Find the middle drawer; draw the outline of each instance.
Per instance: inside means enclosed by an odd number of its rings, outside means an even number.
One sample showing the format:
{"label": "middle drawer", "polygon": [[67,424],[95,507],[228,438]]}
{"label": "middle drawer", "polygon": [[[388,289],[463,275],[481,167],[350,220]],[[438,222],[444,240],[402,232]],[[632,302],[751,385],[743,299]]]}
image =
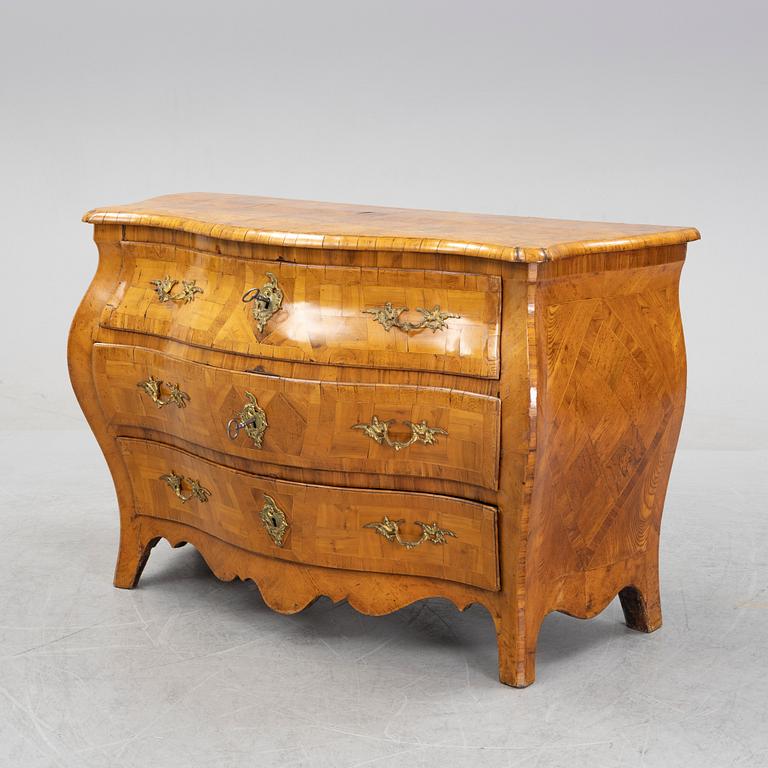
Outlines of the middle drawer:
{"label": "middle drawer", "polygon": [[445,479],[496,490],[498,486],[500,401],[494,397],[431,387],[319,382],[234,371],[182,360],[151,349],[100,343],[93,347],[94,378],[101,406],[113,432],[120,435],[121,427],[149,428],[222,453],[284,466],[324,470]]}

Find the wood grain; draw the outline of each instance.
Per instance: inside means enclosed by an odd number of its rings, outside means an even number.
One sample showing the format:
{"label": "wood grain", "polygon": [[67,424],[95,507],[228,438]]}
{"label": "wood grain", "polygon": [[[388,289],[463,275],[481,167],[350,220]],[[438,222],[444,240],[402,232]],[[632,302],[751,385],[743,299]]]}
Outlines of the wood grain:
{"label": "wood grain", "polygon": [[[387,385],[324,383],[238,372],[190,362],[139,347],[96,344],[93,355],[94,379],[104,413],[110,414],[109,425],[114,434],[124,434],[125,427],[138,426],[181,437],[195,445],[280,466],[313,468],[343,473],[349,472],[441,478],[494,489],[498,487],[499,425],[499,399],[446,389]],[[376,443],[353,425],[371,422],[375,415],[381,420],[396,420],[391,432],[404,438],[410,433],[403,423],[424,421],[447,432],[430,445],[417,443],[399,451]],[[269,423],[259,449],[243,431],[234,441],[227,436],[227,423],[246,405],[246,392],[251,392],[265,412]],[[150,376],[179,385],[190,397],[187,407],[157,407],[137,384]]]}
{"label": "wood grain", "polygon": [[[269,605],[283,612],[299,610],[320,595],[346,600],[364,613],[379,614],[429,596],[445,596],[460,608],[476,602],[487,608],[496,626],[501,681],[522,688],[534,680],[536,640],[543,617],[555,610],[583,618],[594,616],[618,595],[629,626],[648,633],[661,625],[657,555],[661,515],[685,399],[685,354],[677,295],[686,241],[699,236],[693,229],[613,225],[392,211],[368,213],[347,207],[198,195],[180,196],[91,214],[101,261],[73,323],[68,354],[73,387],[108,462],[117,490],[122,529],[114,584],[133,588],[157,539],[194,543],[219,578],[254,578]],[[351,320],[368,301],[369,284],[401,292],[403,304],[461,302],[482,345],[396,337],[378,343]],[[237,292],[268,270],[286,277],[287,311],[302,301],[313,306],[313,326],[327,323],[321,336],[294,339],[276,322],[268,343],[249,331]],[[367,540],[356,530],[364,510],[400,510],[408,537],[428,513],[463,530],[466,548],[432,545],[422,571],[369,528]],[[394,419],[438,421],[457,440],[410,446],[395,457],[345,426],[386,406]],[[271,418],[262,451],[228,441],[220,427],[252,388]],[[300,519],[293,546],[276,555],[252,515],[267,487]],[[208,302],[154,306],[146,283],[160,266],[179,279],[206,280]],[[215,494],[202,511],[178,500],[156,475],[160,466],[202,478]],[[185,409],[153,406],[135,383],[151,374],[183,385],[192,398]]]}
{"label": "wood grain", "polygon": [[[122,438],[119,442],[128,467],[136,500],[135,514],[180,522],[242,549],[297,563],[350,570],[432,577],[465,583],[492,590],[498,590],[498,564],[495,508],[473,502],[434,495],[348,489],[292,483],[231,470],[160,444]],[[381,521],[385,517],[404,520],[403,532],[406,539],[418,539],[421,530],[414,522],[434,523],[456,534],[442,545],[426,542],[411,550],[389,541],[364,524]],[[285,514],[290,526],[282,548],[276,545],[267,534],[258,516],[264,502],[264,494],[270,495]],[[197,480],[212,493],[207,503],[179,500],[160,476],[171,471]]]}
{"label": "wood grain", "polygon": [[247,196],[204,193],[187,193],[153,198],[136,204],[98,208],[85,214],[84,221],[95,224],[110,223],[176,229],[219,239],[282,246],[362,250],[388,250],[454,254],[505,261],[537,262],[583,254],[680,244],[699,239],[699,232],[692,228],[574,221],[377,207]]}
{"label": "wood grain", "polygon": [[[440,371],[498,379],[500,283],[497,277],[434,271],[300,265],[222,258],[174,247],[127,243],[122,246],[124,257],[117,289],[107,304],[101,320],[103,327],[175,339],[186,343],[232,353],[300,362]],[[407,332],[394,328],[387,330],[364,310],[381,306],[387,302],[409,309],[404,318],[419,319],[418,307],[439,307],[460,317],[447,319],[447,327],[435,332],[428,329]],[[269,321],[261,334],[252,316],[252,305],[241,300],[247,290],[265,285],[267,271],[274,274],[285,294],[282,307]],[[179,281],[192,279],[204,291],[188,304],[160,303],[151,282],[168,275]]]}
{"label": "wood grain", "polygon": [[678,285],[684,254],[680,252],[677,259],[668,263],[603,273],[588,271],[578,275],[552,264],[539,269],[536,279],[534,349],[538,374],[537,386],[535,475],[529,512],[528,558],[537,565],[526,574],[528,655],[527,662],[531,676],[538,628],[545,614],[554,610],[585,618],[595,615],[620,591],[628,626],[650,632],[661,625],[658,567],[658,548],[662,509],[683,412],[686,376],[685,352],[678,301]]}

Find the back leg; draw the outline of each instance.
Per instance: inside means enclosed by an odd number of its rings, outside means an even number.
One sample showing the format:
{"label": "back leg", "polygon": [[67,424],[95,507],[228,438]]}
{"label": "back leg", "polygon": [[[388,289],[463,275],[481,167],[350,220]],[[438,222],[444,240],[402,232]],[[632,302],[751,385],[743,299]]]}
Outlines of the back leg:
{"label": "back leg", "polygon": [[649,633],[658,629],[662,624],[662,620],[658,582],[657,580],[654,585],[645,585],[642,589],[635,586],[627,586],[618,593],[627,626],[634,630]]}

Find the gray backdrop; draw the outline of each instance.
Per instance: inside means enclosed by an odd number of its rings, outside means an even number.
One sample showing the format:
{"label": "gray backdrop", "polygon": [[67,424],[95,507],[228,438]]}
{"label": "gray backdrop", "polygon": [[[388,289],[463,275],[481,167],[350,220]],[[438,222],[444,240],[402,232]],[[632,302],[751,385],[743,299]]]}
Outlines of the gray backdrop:
{"label": "gray backdrop", "polygon": [[[765,413],[766,255],[763,251],[767,166],[767,2],[570,1],[566,2],[229,2],[41,2],[0,0],[0,334],[0,766],[12,768],[356,768],[764,768],[768,763],[765,706],[768,696],[768,557],[768,418]],[[545,620],[537,645],[537,682],[523,693],[499,685],[492,619],[478,606],[460,615],[446,600],[424,600],[388,616],[371,618],[324,599],[291,618],[270,612],[252,582],[219,583],[193,548],[156,547],[137,591],[111,587],[118,524],[112,481],[68,387],[65,354],[68,324],[97,264],[90,228],[79,217],[91,207],[184,190],[205,190],[474,211],[698,226],[705,239],[691,245],[681,293],[689,353],[689,396],[682,446],[674,466],[666,507],[660,564],[665,628],[648,636],[626,630],[617,601],[589,623],[554,614]]]}
{"label": "gray backdrop", "polygon": [[698,226],[704,240],[690,246],[681,294],[689,355],[689,398],[681,445],[696,448],[768,447],[764,398],[766,371],[766,255],[764,251],[768,58],[763,37],[768,18],[763,2],[479,2],[166,2],[0,2],[0,253],[2,257],[0,424],[12,428],[84,428],[66,376],[65,349],[69,320],[94,271],[96,255],[89,227],[78,220],[87,208],[170,192],[203,190],[483,212]]}

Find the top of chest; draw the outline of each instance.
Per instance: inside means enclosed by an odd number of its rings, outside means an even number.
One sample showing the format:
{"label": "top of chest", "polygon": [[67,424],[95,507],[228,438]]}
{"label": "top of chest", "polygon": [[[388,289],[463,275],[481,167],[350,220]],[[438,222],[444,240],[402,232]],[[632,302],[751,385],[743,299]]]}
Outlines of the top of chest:
{"label": "top of chest", "polygon": [[406,251],[460,255],[514,262],[541,262],[596,252],[621,251],[654,246],[676,245],[698,239],[700,234],[693,228],[576,221],[365,206],[210,193],[187,193],[157,197],[133,204],[97,208],[84,215],[85,222],[144,226],[177,230],[221,239],[277,246],[296,246],[310,248],[385,251]]}

